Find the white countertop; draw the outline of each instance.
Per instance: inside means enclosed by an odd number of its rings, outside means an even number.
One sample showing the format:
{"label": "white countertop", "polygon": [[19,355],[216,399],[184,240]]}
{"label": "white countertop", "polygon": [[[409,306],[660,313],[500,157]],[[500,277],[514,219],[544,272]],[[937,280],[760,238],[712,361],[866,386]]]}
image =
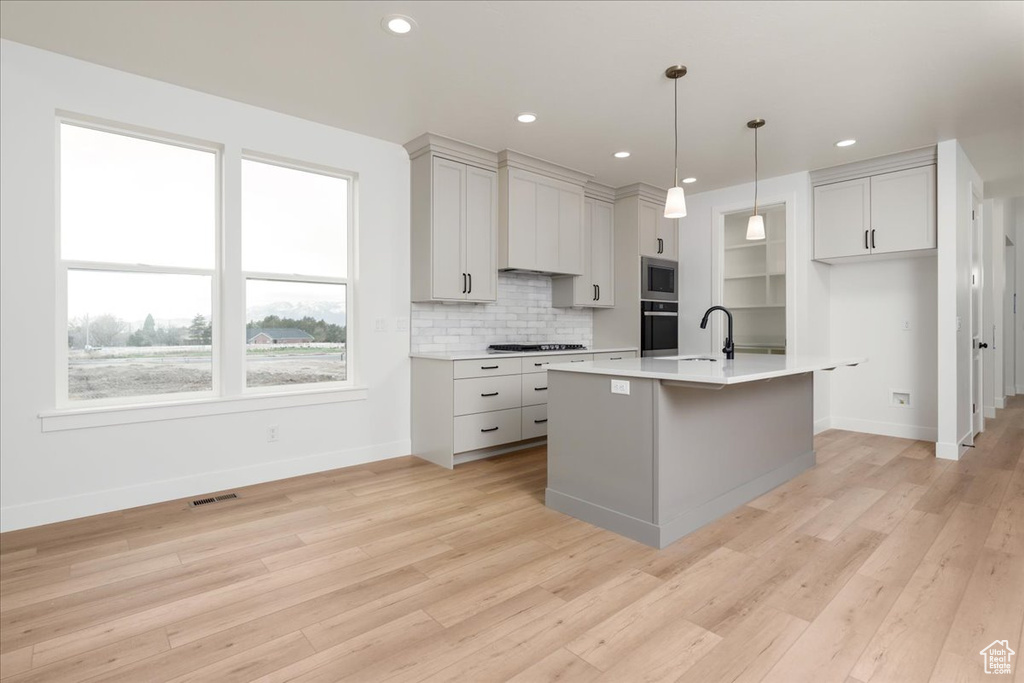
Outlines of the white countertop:
{"label": "white countertop", "polygon": [[628,351],[637,352],[636,348],[622,347],[624,348],[591,348],[561,351],[512,352],[490,353],[486,351],[445,353],[410,353],[410,357],[437,360],[470,360],[492,358],[561,355],[571,355],[618,352],[624,352]]}
{"label": "white countertop", "polygon": [[[616,361],[593,361],[571,364],[551,364],[547,371],[569,372],[708,384],[725,385],[756,381],[822,370],[830,370],[844,366],[854,366],[867,360],[863,357],[831,358],[819,356],[751,354],[737,353],[735,359],[727,360],[721,355],[697,355],[654,358],[625,359]],[[714,361],[702,360],[680,360],[684,358],[714,358]]]}

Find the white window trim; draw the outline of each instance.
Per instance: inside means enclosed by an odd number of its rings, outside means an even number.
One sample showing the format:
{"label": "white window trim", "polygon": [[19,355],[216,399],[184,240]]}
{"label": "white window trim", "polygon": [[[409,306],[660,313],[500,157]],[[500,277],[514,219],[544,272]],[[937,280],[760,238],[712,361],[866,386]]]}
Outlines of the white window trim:
{"label": "white window trim", "polygon": [[[356,295],[358,173],[351,172],[169,134],[58,111],[55,121],[55,187],[56,340],[56,409],[39,412],[42,431],[46,432],[363,400],[368,398],[368,388],[357,384],[356,342],[351,324],[356,318]],[[98,262],[64,259],[61,253],[60,188],[61,124],[73,125],[213,153],[216,160],[216,182],[215,265],[212,269]],[[211,316],[214,322],[212,350],[212,387],[209,391],[72,401],[68,400],[67,287],[68,270],[204,275],[211,278]],[[347,270],[344,278],[250,272],[241,270],[241,234],[240,199],[242,158],[342,178],[348,181]],[[246,345],[230,342],[238,321],[245,327],[245,280],[255,279],[342,284],[346,285],[346,381],[247,388],[245,360]],[[237,308],[234,325],[224,316],[233,302]]]}

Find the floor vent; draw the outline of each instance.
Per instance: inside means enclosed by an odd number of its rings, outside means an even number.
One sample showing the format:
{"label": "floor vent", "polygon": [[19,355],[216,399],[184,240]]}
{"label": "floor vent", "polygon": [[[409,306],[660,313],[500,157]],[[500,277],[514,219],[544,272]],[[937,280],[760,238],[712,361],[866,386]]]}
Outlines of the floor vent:
{"label": "floor vent", "polygon": [[203,498],[194,500],[189,503],[189,507],[196,507],[211,504],[228,500],[237,499],[238,495],[234,493],[230,493],[214,497]]}

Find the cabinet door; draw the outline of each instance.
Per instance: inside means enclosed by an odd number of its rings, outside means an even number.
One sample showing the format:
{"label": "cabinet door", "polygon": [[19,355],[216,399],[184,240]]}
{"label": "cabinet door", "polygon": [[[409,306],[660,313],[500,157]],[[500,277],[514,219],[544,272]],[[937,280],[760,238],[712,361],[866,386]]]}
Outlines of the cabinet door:
{"label": "cabinet door", "polygon": [[588,198],[584,202],[584,211],[582,235],[583,249],[584,256],[582,266],[583,274],[572,279],[574,288],[573,301],[573,306],[595,306],[597,291],[595,286],[597,282],[593,270],[593,261],[591,257],[593,246],[593,228],[595,200]]}
{"label": "cabinet door", "polygon": [[658,236],[662,241],[660,244],[661,249],[660,258],[674,261],[678,261],[678,219],[674,219],[664,218],[663,211],[658,214]]}
{"label": "cabinet door", "polygon": [[538,206],[537,185],[532,173],[510,168],[508,172],[507,185],[508,206],[507,211],[507,233],[501,236],[505,241],[503,246],[507,251],[506,263],[502,263],[500,267],[532,269],[537,249],[536,239]]}
{"label": "cabinet door", "polygon": [[866,236],[869,229],[871,198],[871,178],[864,178],[815,187],[814,192],[814,229],[815,241],[814,254],[816,259],[820,259],[869,254],[870,250]]}
{"label": "cabinet door", "polygon": [[463,237],[466,218],[465,211],[466,165],[434,157],[432,171],[432,190],[431,259],[432,296],[436,299],[465,299],[464,282],[465,264],[463,252]]}
{"label": "cabinet door", "polygon": [[614,208],[612,204],[599,201],[592,201],[590,239],[589,247],[591,279],[598,287],[599,297],[595,305],[603,307],[609,307],[614,306],[614,249],[613,218]]}
{"label": "cabinet door", "polygon": [[639,250],[641,256],[661,257],[658,247],[658,223],[660,207],[642,200],[639,204]]}
{"label": "cabinet door", "polygon": [[570,274],[584,274],[584,253],[589,256],[589,252],[585,252],[583,246],[583,211],[584,199],[582,188],[567,189],[563,188],[559,192],[558,250],[557,255],[557,261],[551,272]]}
{"label": "cabinet door", "polygon": [[871,207],[872,253],[885,253],[936,248],[936,169],[935,165],[884,174],[871,177]]}
{"label": "cabinet door", "polygon": [[534,257],[532,263],[523,267],[548,272],[557,272],[559,259],[559,227],[561,200],[561,194],[558,188],[539,182],[536,186],[536,196],[535,249]]}
{"label": "cabinet door", "polygon": [[465,268],[465,272],[471,277],[469,291],[465,297],[472,301],[496,301],[497,290],[497,176],[495,172],[468,166],[466,176]]}

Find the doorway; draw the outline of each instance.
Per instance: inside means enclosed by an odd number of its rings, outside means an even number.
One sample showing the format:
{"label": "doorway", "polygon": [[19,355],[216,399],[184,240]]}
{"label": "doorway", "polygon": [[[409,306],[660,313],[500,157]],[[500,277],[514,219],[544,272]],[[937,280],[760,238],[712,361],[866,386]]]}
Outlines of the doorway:
{"label": "doorway", "polygon": [[982,207],[980,199],[972,191],[971,252],[971,296],[970,300],[971,348],[972,355],[971,366],[972,437],[984,431],[983,392],[983,357],[982,352],[986,346],[983,342],[983,278],[985,274],[983,264],[983,234]]}
{"label": "doorway", "polygon": [[1016,284],[1016,246],[1010,238],[1005,237],[1005,284],[1003,301],[1004,309],[1003,319],[1004,323],[1003,355],[1004,391],[1007,396],[1012,396],[1017,393],[1016,380],[1017,315],[1016,306],[1017,295]]}

